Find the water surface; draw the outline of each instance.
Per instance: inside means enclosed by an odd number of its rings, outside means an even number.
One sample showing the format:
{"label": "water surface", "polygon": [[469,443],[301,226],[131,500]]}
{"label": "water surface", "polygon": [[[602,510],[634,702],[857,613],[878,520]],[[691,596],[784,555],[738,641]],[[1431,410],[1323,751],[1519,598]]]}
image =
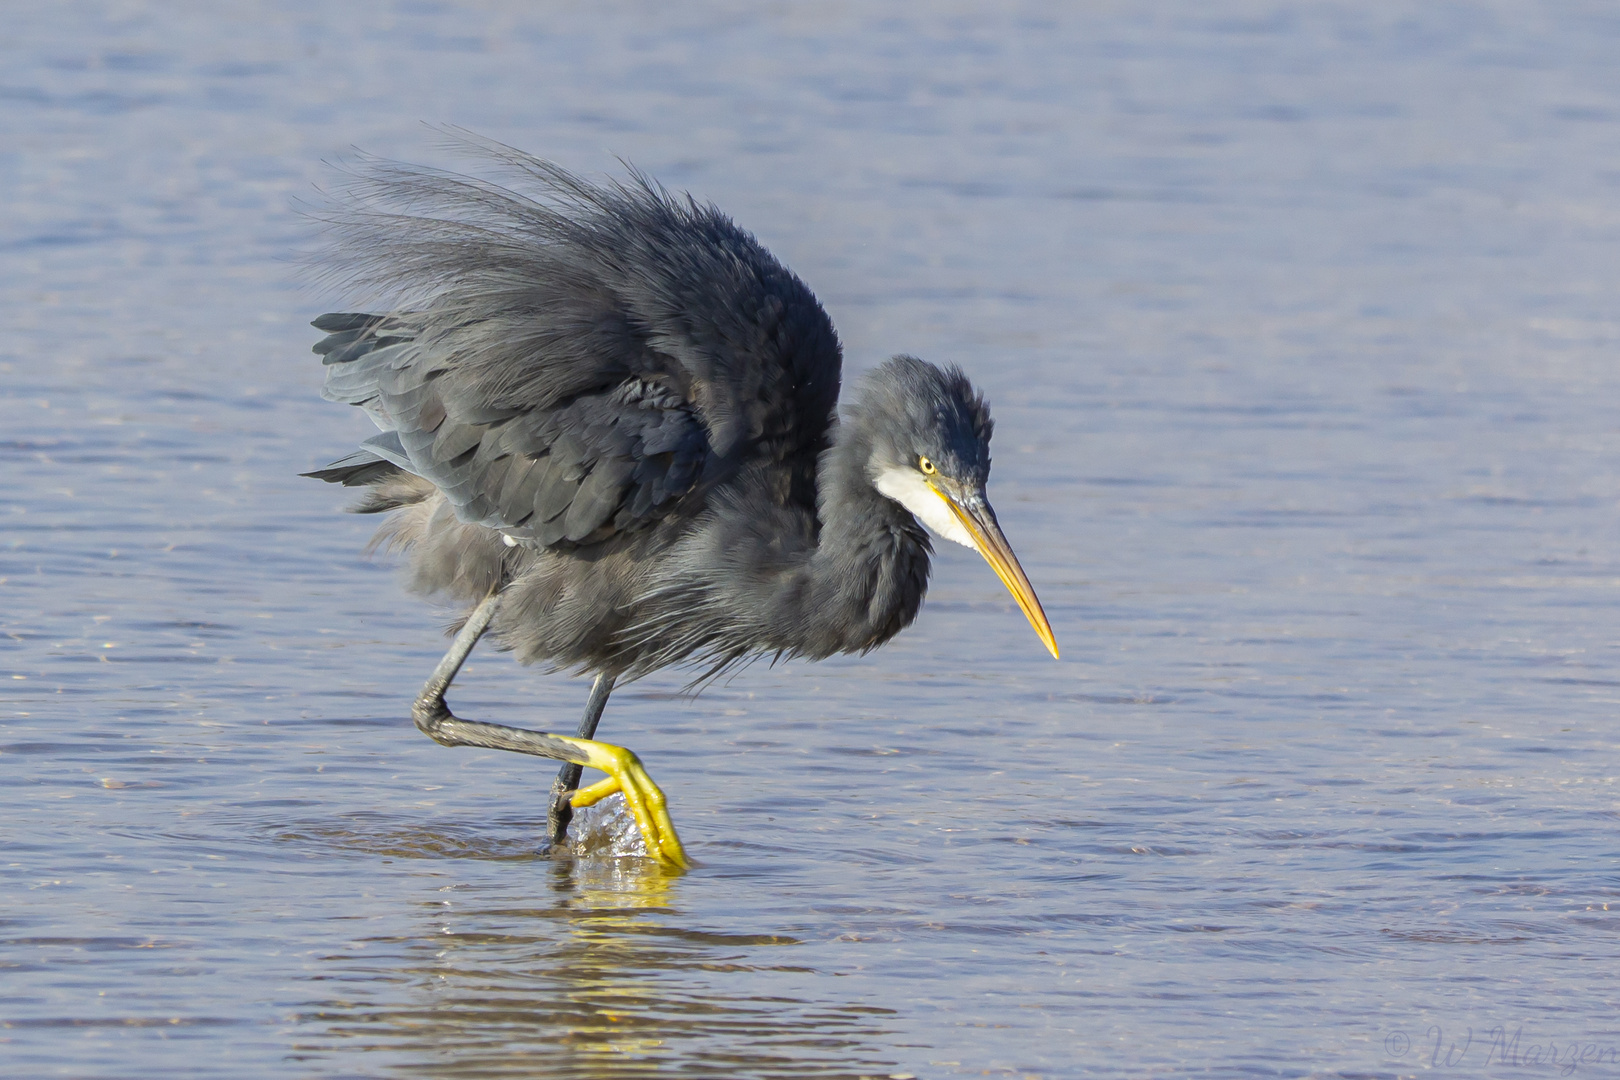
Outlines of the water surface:
{"label": "water surface", "polygon": [[[1290,5],[1219,4],[567,5],[67,4],[13,12],[0,45],[0,676],[0,1072],[17,1077],[388,1077],[1527,1076],[1620,1073],[1620,858],[1614,722],[1620,698],[1620,365],[1620,20],[1608,5]],[[699,869],[673,879],[633,860],[535,858],[550,768],[513,755],[438,748],[409,727],[408,701],[442,651],[445,620],[359,553],[374,522],[342,515],[343,493],[298,477],[368,434],[365,418],[321,401],[308,320],[341,300],[299,282],[313,227],[294,210],[353,148],[453,165],[424,122],[459,124],[590,172],[618,170],[615,154],[728,210],[816,288],[840,329],[852,373],[900,350],[968,368],[998,417],[992,495],[1065,650],[1054,664],[976,555],[942,550],[919,624],[873,656],[751,670],[690,700],[670,673],[615,693],[603,734],[639,750],[666,789]],[[512,723],[570,728],[587,688],[479,651],[456,686],[458,712]]]}

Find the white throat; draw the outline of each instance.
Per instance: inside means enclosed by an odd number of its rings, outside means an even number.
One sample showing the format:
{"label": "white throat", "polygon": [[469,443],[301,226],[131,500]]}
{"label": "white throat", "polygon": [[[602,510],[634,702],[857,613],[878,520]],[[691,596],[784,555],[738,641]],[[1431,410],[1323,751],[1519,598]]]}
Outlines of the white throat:
{"label": "white throat", "polygon": [[905,468],[891,468],[878,473],[874,483],[880,493],[904,506],[932,532],[940,537],[968,547],[975,546],[969,533],[956,518],[941,495],[937,494],[916,470]]}

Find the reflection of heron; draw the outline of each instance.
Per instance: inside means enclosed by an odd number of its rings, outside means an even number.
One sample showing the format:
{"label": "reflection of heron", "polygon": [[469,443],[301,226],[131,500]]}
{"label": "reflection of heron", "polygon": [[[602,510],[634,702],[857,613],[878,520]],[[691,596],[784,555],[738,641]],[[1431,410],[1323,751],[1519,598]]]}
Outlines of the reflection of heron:
{"label": "reflection of heron", "polygon": [[[542,1080],[626,1080],[656,1075],[767,1078],[890,1076],[902,1066],[893,1010],[872,1003],[847,981],[807,979],[800,939],[772,925],[767,915],[729,917],[720,925],[706,925],[701,912],[675,906],[681,894],[672,875],[644,860],[591,860],[546,874],[482,873],[476,862],[445,863],[446,852],[418,851],[428,870],[454,868],[461,888],[427,893],[387,937],[371,937],[313,960],[295,1034],[301,1054],[366,1056],[375,1066],[364,1074],[482,1080],[500,1075]],[[483,859],[471,837],[456,859]],[[510,858],[504,839],[497,858]]]}
{"label": "reflection of heron", "polygon": [[[1051,628],[985,497],[992,420],[963,373],[899,355],[876,369],[836,425],[841,353],[831,322],[805,285],[716,209],[673,197],[643,177],[600,188],[506,146],[483,147],[497,163],[538,189],[534,199],[483,181],[400,165],[373,164],[359,182],[357,209],[337,215],[340,275],[388,296],[395,313],[322,315],[326,399],[362,406],[382,430],[357,452],[309,476],[371,489],[359,512],[396,511],[378,539],[410,549],[413,587],[475,605],[412,710],[417,726],[441,743],[513,750],[568,761],[554,789],[551,830],[561,840],[571,809],[621,791],[652,853],[678,865],[686,861],[659,790],[630,751],[591,740],[613,683],[686,661],[711,676],[755,655],[820,657],[875,648],[914,620],[927,586],[930,545],[925,528],[982,552],[1055,656]],[[479,637],[488,629],[522,661],[597,672],[578,738],[460,720],[445,706],[444,692]],[[582,765],[609,777],[574,794]]]}

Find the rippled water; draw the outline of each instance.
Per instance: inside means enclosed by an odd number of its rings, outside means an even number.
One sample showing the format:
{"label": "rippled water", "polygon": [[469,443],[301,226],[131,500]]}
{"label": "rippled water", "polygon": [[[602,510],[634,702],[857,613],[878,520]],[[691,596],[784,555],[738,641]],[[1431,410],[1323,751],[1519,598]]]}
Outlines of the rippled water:
{"label": "rippled water", "polygon": [[[742,1077],[1612,1075],[1620,1068],[1620,855],[1615,722],[1620,696],[1620,314],[1620,17],[1610,4],[536,5],[37,5],[10,10],[0,44],[0,657],[0,1071],[9,1076]],[[340,514],[343,494],[293,475],[347,451],[366,421],[321,401],[308,321],[336,299],[298,284],[312,229],[293,209],[351,148],[451,164],[423,121],[461,124],[585,170],[616,170],[615,154],[728,209],[816,288],[841,330],[851,371],[900,350],[964,364],[990,395],[999,422],[992,494],[1066,650],[1053,664],[989,570],[970,552],[943,551],[920,623],[872,657],[753,670],[690,701],[670,674],[616,692],[602,733],[639,750],[666,789],[699,869],[674,879],[633,860],[535,858],[551,768],[518,756],[438,748],[410,728],[407,703],[444,647],[436,614],[359,554],[372,522]],[[456,707],[472,717],[569,728],[587,689],[479,652],[457,684]]]}

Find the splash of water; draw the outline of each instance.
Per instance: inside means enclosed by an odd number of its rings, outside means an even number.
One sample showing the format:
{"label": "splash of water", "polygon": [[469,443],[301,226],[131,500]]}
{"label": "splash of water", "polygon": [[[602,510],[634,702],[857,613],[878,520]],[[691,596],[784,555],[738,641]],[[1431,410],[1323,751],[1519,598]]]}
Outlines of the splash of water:
{"label": "splash of water", "polygon": [[646,845],[634,818],[621,795],[614,794],[591,806],[574,810],[567,843],[567,851],[576,857],[611,858],[649,857]]}

